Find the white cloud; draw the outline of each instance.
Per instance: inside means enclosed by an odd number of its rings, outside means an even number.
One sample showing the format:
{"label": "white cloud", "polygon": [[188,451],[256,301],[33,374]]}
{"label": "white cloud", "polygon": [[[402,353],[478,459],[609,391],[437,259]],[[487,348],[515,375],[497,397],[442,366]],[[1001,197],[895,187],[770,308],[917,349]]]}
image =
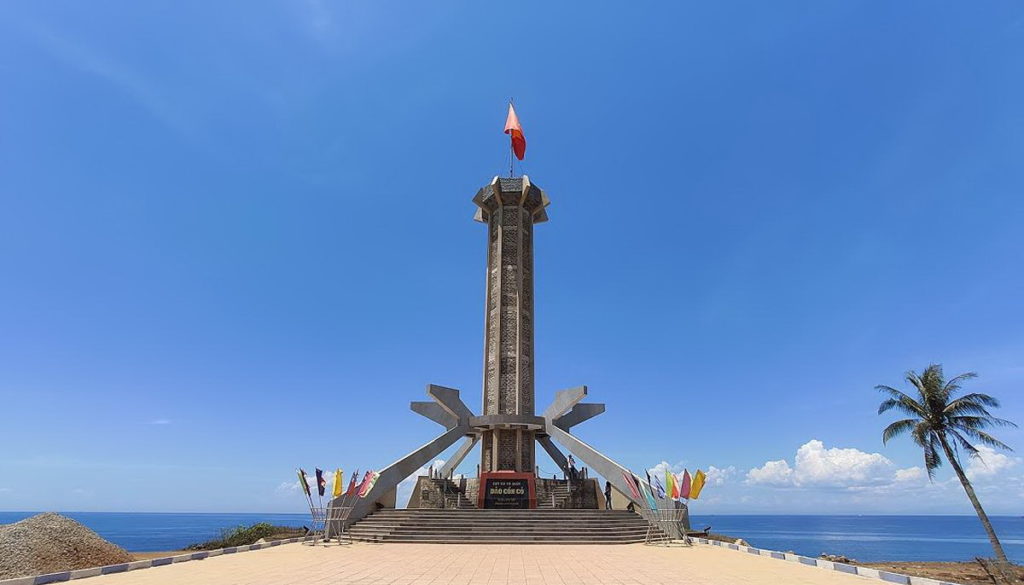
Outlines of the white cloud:
{"label": "white cloud", "polygon": [[153,425],[167,425],[171,424],[171,420],[167,419],[157,419],[150,421],[146,424]]}
{"label": "white cloud", "polygon": [[282,496],[288,496],[301,493],[301,487],[296,476],[296,478],[290,481],[282,481],[275,489],[275,494]]}
{"label": "white cloud", "polygon": [[909,481],[920,476],[920,468],[896,469],[891,461],[879,453],[867,453],[854,448],[826,448],[823,442],[815,439],[807,442],[797,450],[792,467],[786,460],[768,461],[762,467],[751,469],[747,474],[747,482],[751,484],[792,487],[816,487],[857,488],[887,485],[897,481]]}
{"label": "white cloud", "polygon": [[822,441],[812,440],[800,447],[797,452],[795,461],[794,478],[796,485],[833,485],[837,486],[875,484],[888,483],[893,478],[892,462],[879,453],[868,453],[852,448],[836,448],[826,449]]}
{"label": "white cloud", "polygon": [[673,466],[666,461],[662,461],[646,471],[651,475],[652,478],[656,476],[660,478],[664,483],[666,470],[675,473],[682,472],[682,468],[677,465]]}
{"label": "white cloud", "polygon": [[1021,458],[1010,456],[985,445],[980,445],[977,447],[979,452],[977,457],[968,457],[966,473],[969,479],[973,480],[981,478],[988,478],[1012,468],[1016,466],[1021,462]]}
{"label": "white cloud", "polygon": [[706,484],[708,485],[721,486],[736,474],[737,470],[733,465],[725,468],[719,468],[711,464],[706,471]]}
{"label": "white cloud", "polygon": [[762,467],[749,470],[747,474],[747,479],[748,483],[774,486],[784,486],[791,485],[793,481],[793,470],[785,460],[778,460],[776,461],[768,461]]}
{"label": "white cloud", "polygon": [[14,490],[11,488],[3,487],[1,488],[0,489],[0,494],[5,493],[12,493]]}
{"label": "white cloud", "polygon": [[895,481],[901,483],[920,483],[927,479],[927,474],[925,469],[917,466],[903,469],[897,469],[895,472]]}

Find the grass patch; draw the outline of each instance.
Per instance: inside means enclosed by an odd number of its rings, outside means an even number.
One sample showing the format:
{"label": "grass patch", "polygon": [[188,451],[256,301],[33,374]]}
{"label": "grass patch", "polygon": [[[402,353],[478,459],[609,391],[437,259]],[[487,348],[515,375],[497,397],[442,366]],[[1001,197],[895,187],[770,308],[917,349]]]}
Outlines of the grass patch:
{"label": "grass patch", "polygon": [[240,546],[253,544],[262,539],[267,541],[303,535],[306,531],[302,528],[297,528],[277,526],[265,522],[246,526],[241,525],[237,527],[222,529],[220,538],[190,545],[184,550],[193,550],[198,551]]}

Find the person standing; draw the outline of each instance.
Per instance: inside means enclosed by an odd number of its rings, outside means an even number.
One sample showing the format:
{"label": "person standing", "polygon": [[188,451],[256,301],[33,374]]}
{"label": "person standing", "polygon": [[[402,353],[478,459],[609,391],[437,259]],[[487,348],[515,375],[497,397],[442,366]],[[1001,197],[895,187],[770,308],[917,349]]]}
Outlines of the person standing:
{"label": "person standing", "polygon": [[612,510],[612,487],[610,481],[606,481],[604,492],[606,503],[606,510]]}

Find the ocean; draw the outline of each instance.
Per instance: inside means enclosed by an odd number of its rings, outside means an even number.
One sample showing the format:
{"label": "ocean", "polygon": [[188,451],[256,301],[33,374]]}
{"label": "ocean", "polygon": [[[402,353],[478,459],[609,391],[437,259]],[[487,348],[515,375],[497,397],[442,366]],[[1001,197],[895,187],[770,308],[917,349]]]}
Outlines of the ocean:
{"label": "ocean", "polygon": [[[699,515],[691,518],[692,528],[699,530],[710,524],[713,532],[743,538],[753,546],[781,551],[792,551],[807,556],[816,556],[823,552],[844,555],[863,562],[886,561],[954,561],[971,560],[976,556],[991,557],[992,551],[980,523],[975,516],[833,516]],[[188,545],[219,537],[222,529],[262,522],[285,526],[309,525],[307,514],[120,513],[68,512],[64,514],[84,524],[105,538],[132,552],[178,550]],[[1016,562],[1024,563],[1024,517],[999,516],[991,518],[1008,556]],[[0,512],[0,525],[30,517],[33,512]]]}
{"label": "ocean", "polygon": [[[780,551],[792,551],[802,555],[815,557],[822,553],[840,554],[862,562],[891,561],[956,561],[971,560],[975,557],[993,557],[992,548],[977,516],[888,516],[728,515],[696,515],[691,518],[691,527],[698,531],[710,525],[713,532],[743,538],[752,546]],[[1024,517],[997,516],[990,519],[1008,557],[1015,562],[1024,563]]]}
{"label": "ocean", "polygon": [[[195,513],[137,513],[59,512],[88,527],[107,540],[114,543],[131,552],[164,551],[180,550],[187,546],[220,537],[222,530],[262,522],[268,522],[274,525],[296,527],[309,525],[309,514],[263,514],[253,513],[245,514]],[[31,516],[37,512],[0,512],[0,524],[15,522]]]}

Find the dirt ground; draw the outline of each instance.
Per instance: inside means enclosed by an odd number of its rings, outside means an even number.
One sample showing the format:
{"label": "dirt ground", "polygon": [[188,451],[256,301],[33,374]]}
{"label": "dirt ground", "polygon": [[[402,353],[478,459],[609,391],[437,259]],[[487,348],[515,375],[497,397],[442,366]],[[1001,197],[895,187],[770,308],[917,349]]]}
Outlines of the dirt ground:
{"label": "dirt ground", "polygon": [[[967,585],[993,585],[992,581],[982,567],[976,562],[896,562],[874,563],[856,563],[860,565],[906,575],[918,576]],[[1024,572],[1018,566],[1018,581],[1024,584]]]}

